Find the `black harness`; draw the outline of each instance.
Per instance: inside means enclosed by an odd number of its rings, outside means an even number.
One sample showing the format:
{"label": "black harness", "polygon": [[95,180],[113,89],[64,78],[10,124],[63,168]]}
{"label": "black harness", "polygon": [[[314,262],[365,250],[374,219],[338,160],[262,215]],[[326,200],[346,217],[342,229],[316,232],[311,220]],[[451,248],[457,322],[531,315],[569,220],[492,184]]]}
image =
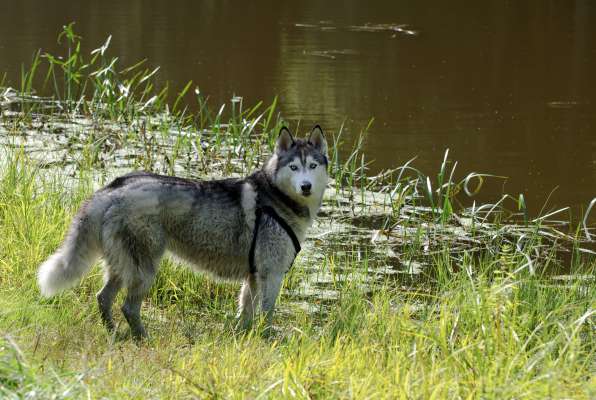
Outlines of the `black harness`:
{"label": "black harness", "polygon": [[286,221],[270,206],[257,206],[255,210],[255,222],[252,241],[249,253],[249,270],[252,275],[257,272],[254,258],[255,256],[255,250],[259,227],[263,213],[265,213],[276,221],[286,232],[292,241],[295,251],[295,258],[301,250],[300,242],[292,229]]}

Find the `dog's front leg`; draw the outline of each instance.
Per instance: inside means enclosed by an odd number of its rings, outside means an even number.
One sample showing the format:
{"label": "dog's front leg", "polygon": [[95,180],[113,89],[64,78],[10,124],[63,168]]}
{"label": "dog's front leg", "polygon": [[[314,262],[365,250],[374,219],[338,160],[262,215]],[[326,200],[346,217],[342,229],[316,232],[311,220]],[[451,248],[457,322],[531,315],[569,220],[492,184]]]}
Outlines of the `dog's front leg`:
{"label": "dog's front leg", "polygon": [[276,271],[272,271],[261,277],[261,309],[265,316],[266,320],[265,320],[267,329],[271,328],[273,314],[276,301],[279,294],[284,277],[284,273]]}
{"label": "dog's front leg", "polygon": [[258,303],[259,292],[256,279],[255,274],[249,274],[245,279],[242,286],[239,297],[239,304],[236,329],[244,330],[249,328],[256,312],[256,307]]}

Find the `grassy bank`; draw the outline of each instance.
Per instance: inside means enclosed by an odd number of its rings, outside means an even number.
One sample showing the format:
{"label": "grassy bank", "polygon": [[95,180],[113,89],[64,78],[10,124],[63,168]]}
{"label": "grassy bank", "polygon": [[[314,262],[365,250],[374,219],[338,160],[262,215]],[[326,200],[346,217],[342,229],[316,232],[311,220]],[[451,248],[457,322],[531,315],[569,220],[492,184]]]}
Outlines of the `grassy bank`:
{"label": "grassy bank", "polygon": [[[117,333],[110,337],[101,326],[95,300],[101,281],[101,269],[96,266],[77,288],[51,300],[42,300],[35,285],[36,268],[59,244],[77,207],[98,187],[124,170],[143,169],[194,177],[240,175],[262,163],[283,120],[274,103],[245,108],[237,97],[228,108],[212,108],[196,90],[196,110],[182,107],[192,85],[173,97],[153,82],[154,69],[120,68],[103,45],[87,60],[71,27],[65,29],[66,57],[37,56],[25,70],[19,90],[4,89],[0,133],[0,396],[8,398],[461,398],[594,398],[596,394],[596,289],[594,257],[585,246],[592,227],[574,227],[558,219],[561,210],[549,210],[539,216],[527,215],[523,197],[504,195],[491,204],[464,206],[462,201],[477,192],[488,175],[458,174],[447,153],[437,173],[426,175],[409,163],[375,177],[367,176],[361,138],[347,151],[341,131],[332,133],[332,180],[319,221],[284,285],[271,337],[264,338],[259,327],[242,336],[233,330],[238,284],[214,282],[165,260],[142,312],[152,338],[139,346],[129,339],[123,317],[116,311]],[[49,98],[37,97],[32,87],[40,75],[52,94]]]}
{"label": "grassy bank", "polygon": [[[334,285],[341,295],[338,300],[328,304],[324,314],[306,312],[282,295],[274,338],[262,339],[258,330],[241,337],[231,329],[238,285],[215,283],[165,262],[143,311],[153,338],[139,347],[126,338],[126,327],[121,317],[117,336],[110,337],[100,325],[94,295],[100,286],[100,270],[96,268],[80,287],[50,301],[41,300],[35,285],[36,267],[59,243],[72,214],[91,190],[92,182],[81,180],[66,192],[60,177],[43,177],[23,158],[13,158],[2,167],[0,195],[0,234],[3,239],[0,254],[0,389],[4,397],[50,397],[171,398],[197,397],[218,398],[260,397],[267,398],[541,398],[593,398],[596,393],[595,367],[596,353],[595,317],[596,291],[592,269],[582,271],[590,276],[558,284],[535,275],[509,273],[522,265],[505,254],[456,266],[444,259],[436,259],[434,290],[404,290],[389,280],[372,294],[361,289],[359,270],[366,268],[367,260],[330,253],[325,255],[326,268],[349,267],[352,272]],[[295,269],[299,274],[304,264],[302,258]]]}

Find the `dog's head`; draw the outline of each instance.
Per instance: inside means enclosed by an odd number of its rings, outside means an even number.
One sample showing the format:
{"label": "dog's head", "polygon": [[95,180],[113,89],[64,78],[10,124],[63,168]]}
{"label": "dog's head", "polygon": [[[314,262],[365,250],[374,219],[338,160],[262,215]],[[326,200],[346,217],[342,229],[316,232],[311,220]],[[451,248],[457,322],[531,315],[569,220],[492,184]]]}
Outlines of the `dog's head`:
{"label": "dog's head", "polygon": [[283,192],[299,204],[307,206],[320,206],[323,194],[328,182],[328,174],[327,169],[328,165],[327,144],[321,127],[316,124],[307,140],[294,138],[288,128],[282,127],[276,143],[274,154],[268,162],[266,168],[272,178],[274,184]]}

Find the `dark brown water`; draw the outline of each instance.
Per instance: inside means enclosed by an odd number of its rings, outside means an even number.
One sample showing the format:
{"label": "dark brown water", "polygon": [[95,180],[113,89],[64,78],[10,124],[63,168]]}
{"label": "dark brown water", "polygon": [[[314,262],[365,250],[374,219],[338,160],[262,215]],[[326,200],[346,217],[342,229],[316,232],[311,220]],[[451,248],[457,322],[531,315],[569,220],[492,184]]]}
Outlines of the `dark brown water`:
{"label": "dark brown water", "polygon": [[[438,172],[446,147],[458,162],[460,175],[473,171],[509,176],[504,191],[514,194],[524,193],[531,209],[538,211],[552,190],[556,188],[546,208],[568,206],[585,207],[596,194],[596,1],[531,1],[435,2],[387,1],[383,2],[306,0],[297,2],[265,1],[122,1],[108,0],[92,2],[26,0],[0,3],[0,71],[6,71],[10,80],[16,84],[21,63],[29,60],[36,49],[58,53],[56,37],[63,24],[76,20],[75,28],[90,48],[98,47],[112,33],[112,52],[128,65],[146,57],[152,66],[162,66],[160,78],[180,87],[192,79],[215,107],[239,94],[247,105],[279,96],[281,115],[304,128],[317,121],[328,130],[336,130],[345,122],[345,136],[352,139],[374,117],[365,147],[369,158],[376,160],[372,169],[394,167],[417,155],[416,166],[428,174]],[[503,191],[502,182],[496,181],[486,187],[485,197],[494,198]]]}

